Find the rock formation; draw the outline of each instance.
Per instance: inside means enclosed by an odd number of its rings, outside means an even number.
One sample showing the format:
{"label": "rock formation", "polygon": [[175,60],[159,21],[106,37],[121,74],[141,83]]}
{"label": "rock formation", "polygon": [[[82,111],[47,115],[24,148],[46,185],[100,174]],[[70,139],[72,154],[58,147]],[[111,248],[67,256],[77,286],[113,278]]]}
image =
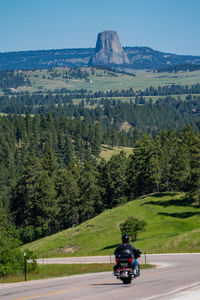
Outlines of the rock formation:
{"label": "rock formation", "polygon": [[119,38],[116,32],[114,31],[108,30],[110,31],[105,31],[98,34],[95,52],[91,57],[89,61],[90,66],[91,65],[110,65],[115,64],[120,65],[125,64],[129,64],[129,60],[126,53],[124,52],[120,43]]}

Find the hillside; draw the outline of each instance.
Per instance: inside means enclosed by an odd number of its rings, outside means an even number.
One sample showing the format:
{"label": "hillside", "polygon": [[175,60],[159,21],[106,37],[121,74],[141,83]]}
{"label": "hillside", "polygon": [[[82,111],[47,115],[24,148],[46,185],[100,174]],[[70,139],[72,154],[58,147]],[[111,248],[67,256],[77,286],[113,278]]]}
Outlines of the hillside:
{"label": "hillside", "polygon": [[[71,49],[58,49],[30,51],[10,52],[0,53],[0,70],[42,69],[58,67],[75,67],[84,66],[88,65],[90,57],[94,54],[95,48],[73,48]],[[129,66],[130,69],[154,69],[164,67],[171,65],[184,64],[200,64],[200,56],[183,55],[179,55],[168,53],[160,52],[152,49],[148,47],[123,47],[124,52],[128,57],[130,63]],[[121,67],[127,67],[126,65]]]}
{"label": "hillside", "polygon": [[185,198],[184,194],[178,193],[164,193],[162,194],[153,194],[148,196],[144,196],[122,206],[106,211],[94,218],[76,227],[72,228],[23,246],[22,249],[28,248],[36,252],[39,257],[83,256],[92,255],[108,255],[113,254],[113,250],[120,241],[120,235],[119,224],[123,222],[127,217],[132,216],[136,217],[141,220],[145,220],[147,223],[146,231],[140,234],[137,242],[134,243],[135,246],[148,253],[179,252],[196,252],[200,251],[200,242],[199,238],[200,230],[200,208],[193,206],[190,200]]}

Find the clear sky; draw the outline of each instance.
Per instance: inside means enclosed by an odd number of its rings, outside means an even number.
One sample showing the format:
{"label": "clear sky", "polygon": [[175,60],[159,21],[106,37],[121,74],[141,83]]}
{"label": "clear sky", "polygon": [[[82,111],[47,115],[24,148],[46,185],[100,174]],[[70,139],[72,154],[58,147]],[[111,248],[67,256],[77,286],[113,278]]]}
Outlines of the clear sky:
{"label": "clear sky", "polygon": [[0,52],[47,49],[80,48],[95,47],[97,34],[102,31],[109,30],[116,30],[119,36],[122,46],[147,46],[160,51],[181,54],[200,55],[200,0],[91,0],[0,0]]}

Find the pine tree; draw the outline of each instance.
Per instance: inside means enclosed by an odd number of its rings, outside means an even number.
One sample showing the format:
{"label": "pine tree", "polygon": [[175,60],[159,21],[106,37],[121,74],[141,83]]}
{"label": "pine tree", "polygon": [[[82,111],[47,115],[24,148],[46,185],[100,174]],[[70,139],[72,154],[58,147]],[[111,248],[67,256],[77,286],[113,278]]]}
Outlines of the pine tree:
{"label": "pine tree", "polygon": [[48,176],[51,177],[53,177],[56,169],[57,167],[57,165],[55,157],[52,149],[48,149],[46,152],[42,161],[42,168],[48,172]]}
{"label": "pine tree", "polygon": [[184,141],[178,140],[177,139],[174,153],[172,157],[171,178],[171,186],[173,190],[180,191],[187,191],[188,189],[188,183],[190,180],[191,175],[190,154],[189,147],[182,142]]}
{"label": "pine tree", "polygon": [[85,163],[82,171],[80,175],[79,185],[80,189],[80,204],[79,208],[80,222],[82,222],[93,217],[102,211],[102,206],[103,206],[101,194],[101,188],[98,183],[98,173],[94,166],[90,163]]}
{"label": "pine tree", "polygon": [[33,222],[29,225],[34,225],[41,229],[44,236],[54,233],[58,230],[57,218],[58,210],[58,206],[56,197],[56,193],[54,184],[52,180],[49,176],[47,171],[43,170],[41,170],[37,175],[36,179],[35,192],[34,190],[35,196],[32,203],[32,218],[31,222]]}
{"label": "pine tree", "polygon": [[89,139],[91,147],[91,153],[96,156],[100,156],[99,155],[101,149],[102,137],[102,129],[99,123],[96,124],[90,127],[90,135]]}
{"label": "pine tree", "polygon": [[121,150],[120,154],[115,155],[111,157],[111,158],[108,162],[103,165],[102,161],[101,163],[100,170],[100,180],[104,193],[104,206],[110,208],[114,207],[118,205],[127,201],[127,173],[127,159],[124,152],[122,151]]}
{"label": "pine tree", "polygon": [[147,171],[147,176],[149,176],[149,187],[152,187],[148,190],[151,192],[152,191],[160,192],[160,187],[162,179],[162,172],[160,160],[160,152],[159,145],[154,141],[151,146],[149,150],[149,155],[148,159],[146,173]]}
{"label": "pine tree", "polygon": [[190,193],[194,199],[198,201],[200,207],[200,136],[199,134],[194,137],[192,145],[190,150],[191,152],[191,176],[190,189]]}
{"label": "pine tree", "polygon": [[19,227],[33,226],[38,233],[39,236],[43,236],[47,235],[56,231],[56,218],[58,209],[57,206],[55,190],[54,184],[52,180],[49,176],[47,170],[42,170],[40,161],[32,154],[26,159],[22,175],[19,179],[16,186],[13,190],[11,200],[11,211],[14,217],[15,224]]}
{"label": "pine tree", "polygon": [[159,188],[160,178],[160,166],[159,166],[157,154],[154,147],[152,137],[149,135],[145,135],[142,139],[138,141],[132,155],[129,156],[128,178],[129,188],[129,194],[134,197],[140,195],[148,193],[153,192],[156,186],[157,190]]}
{"label": "pine tree", "polygon": [[70,170],[65,169],[61,169],[58,173],[56,181],[56,188],[58,200],[59,211],[58,215],[59,229],[62,230],[73,226],[78,224],[79,222],[79,213],[78,209],[79,203],[79,188],[77,183]]}
{"label": "pine tree", "polygon": [[172,162],[174,155],[175,157],[176,141],[176,137],[175,132],[169,131],[161,131],[157,137],[157,143],[159,144],[160,150],[160,161],[162,173],[163,190],[164,189],[170,192],[171,188],[171,182]]}

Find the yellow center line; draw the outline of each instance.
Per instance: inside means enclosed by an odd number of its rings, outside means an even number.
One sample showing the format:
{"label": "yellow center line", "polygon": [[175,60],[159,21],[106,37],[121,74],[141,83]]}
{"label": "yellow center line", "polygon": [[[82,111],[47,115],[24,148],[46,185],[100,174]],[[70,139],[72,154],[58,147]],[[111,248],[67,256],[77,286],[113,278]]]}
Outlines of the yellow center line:
{"label": "yellow center line", "polygon": [[49,292],[41,294],[32,295],[16,298],[11,299],[14,300],[23,300],[34,299],[46,296],[50,296],[60,294],[67,292],[73,291],[76,290],[83,288],[86,288],[90,286],[79,286],[77,287],[71,288],[60,290]]}
{"label": "yellow center line", "polygon": [[[61,294],[67,292],[69,292],[77,290],[84,288],[88,288],[93,286],[102,285],[108,284],[108,282],[100,282],[102,283],[94,284],[90,284],[86,286],[80,286],[72,288],[65,289],[61,290],[54,291],[41,294],[32,295],[20,297],[18,298],[14,298],[11,300],[21,300],[36,299],[41,297],[57,295],[57,294]],[[149,274],[142,274],[142,278],[144,276],[147,276],[155,274],[156,273],[151,273]]]}

